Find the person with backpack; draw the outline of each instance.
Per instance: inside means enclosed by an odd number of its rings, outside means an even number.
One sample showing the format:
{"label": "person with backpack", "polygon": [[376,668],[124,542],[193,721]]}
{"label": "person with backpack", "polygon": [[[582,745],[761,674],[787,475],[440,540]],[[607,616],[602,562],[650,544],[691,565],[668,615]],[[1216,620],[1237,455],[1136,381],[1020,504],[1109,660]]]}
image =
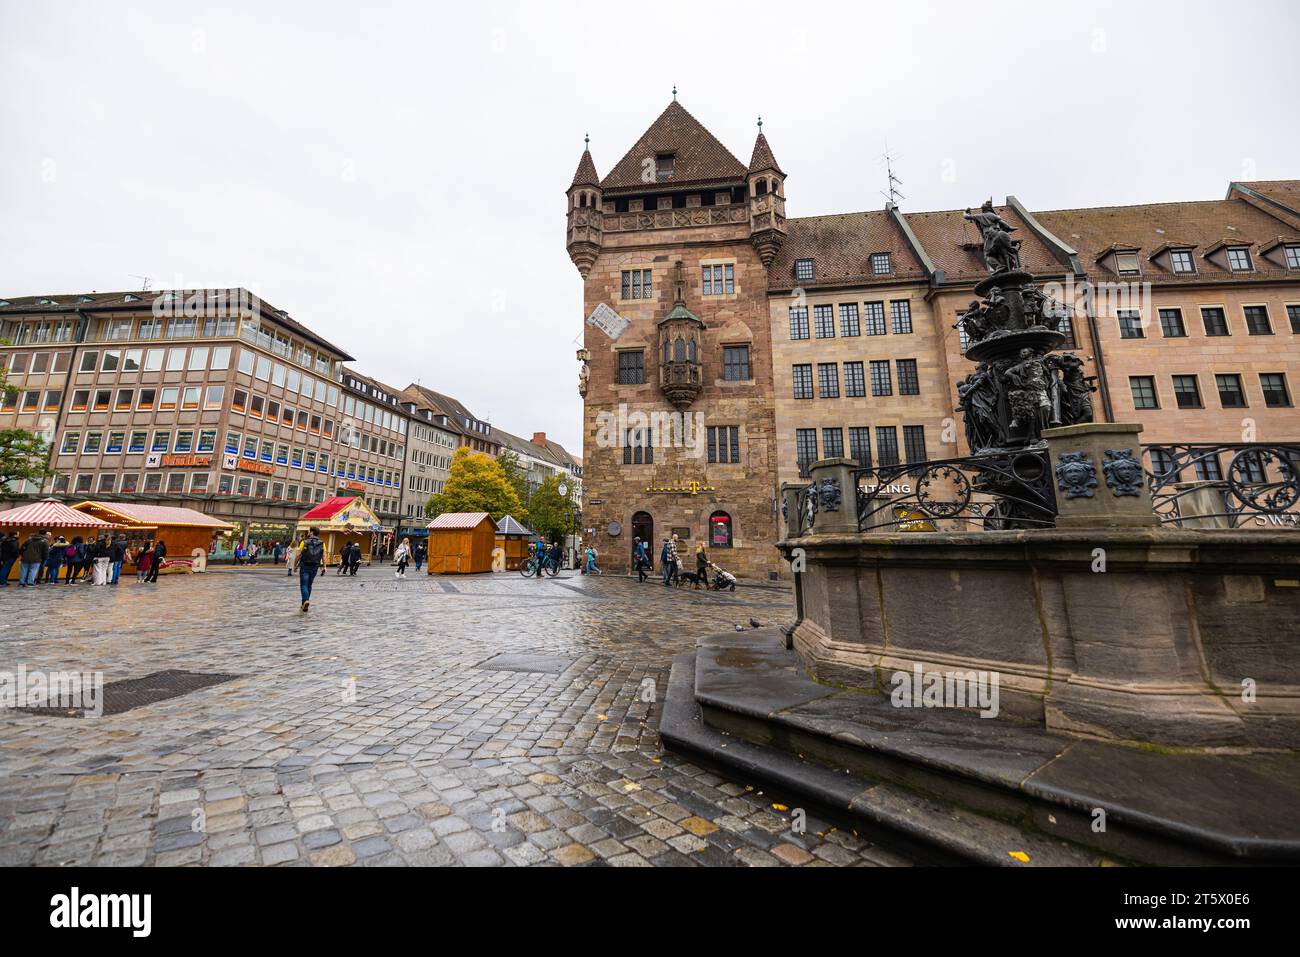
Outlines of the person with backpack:
{"label": "person with backpack", "polygon": [[410,559],[411,553],[411,547],[409,543],[409,539],[404,538],[396,550],[395,556],[397,563],[396,577],[405,580],[406,569]]}
{"label": "person with backpack", "polygon": [[149,572],[145,579],[145,583],[157,583],[158,575],[164,563],[166,552],[165,542],[160,539],[154,545],[152,558]]}
{"label": "person with backpack", "polygon": [[13,565],[17,560],[21,551],[21,545],[16,532],[10,531],[0,542],[0,587],[8,587],[8,581]]}
{"label": "person with backpack", "polygon": [[83,540],[81,536],[75,536],[64,550],[65,584],[72,584],[80,569],[84,551]]}
{"label": "person with backpack", "polygon": [[324,545],[319,536],[319,529],[313,526],[309,529],[308,536],[303,540],[298,561],[301,599],[301,611],[308,612],[313,584],[324,558]]}

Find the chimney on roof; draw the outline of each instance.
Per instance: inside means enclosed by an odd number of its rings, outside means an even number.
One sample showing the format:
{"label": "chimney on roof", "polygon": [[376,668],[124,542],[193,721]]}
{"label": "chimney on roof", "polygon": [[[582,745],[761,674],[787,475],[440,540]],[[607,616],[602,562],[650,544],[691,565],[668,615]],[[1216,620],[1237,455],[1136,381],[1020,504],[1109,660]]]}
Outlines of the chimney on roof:
{"label": "chimney on roof", "polygon": [[547,441],[545,432],[534,432],[532,438],[532,443],[542,447],[546,447]]}

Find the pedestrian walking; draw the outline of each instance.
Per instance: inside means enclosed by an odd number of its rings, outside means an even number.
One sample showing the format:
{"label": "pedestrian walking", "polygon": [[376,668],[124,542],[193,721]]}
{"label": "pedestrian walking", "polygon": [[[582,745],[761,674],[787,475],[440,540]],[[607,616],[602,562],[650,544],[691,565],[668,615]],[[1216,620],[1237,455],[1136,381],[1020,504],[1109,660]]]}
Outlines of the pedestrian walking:
{"label": "pedestrian walking", "polygon": [[287,570],[286,574],[289,578],[297,572],[301,552],[300,548],[296,548],[291,546],[286,557]]}
{"label": "pedestrian walking", "polygon": [[697,542],[695,554],[697,580],[707,584],[707,574],[710,563],[708,559],[706,550],[703,541]]}
{"label": "pedestrian walking", "polygon": [[49,549],[46,531],[42,529],[38,532],[33,533],[23,544],[20,555],[20,586],[25,587],[37,584],[40,571],[48,555]]}
{"label": "pedestrian walking", "polygon": [[307,537],[303,540],[298,561],[301,602],[301,611],[308,612],[313,584],[324,558],[324,546],[317,527],[311,527]]}
{"label": "pedestrian walking", "polygon": [[586,574],[591,575],[598,575],[603,574],[597,565],[597,552],[594,546],[589,545],[587,549]]}
{"label": "pedestrian walking", "polygon": [[425,544],[418,540],[413,547],[413,556],[414,564],[418,574],[421,570],[426,554],[426,549]]}
{"label": "pedestrian walking", "polygon": [[0,542],[0,587],[8,587],[8,580],[13,566],[18,559],[22,549],[18,536],[15,531],[10,531]]}
{"label": "pedestrian walking", "polygon": [[639,579],[639,583],[644,583],[648,578],[647,570],[650,566],[650,561],[646,542],[638,537],[634,539],[634,558]]}
{"label": "pedestrian walking", "polygon": [[395,555],[397,562],[397,570],[395,574],[396,578],[404,580],[407,566],[410,559],[411,547],[408,539],[404,538],[397,548]]}
{"label": "pedestrian walking", "polygon": [[351,577],[355,577],[361,563],[361,548],[359,542],[351,542],[351,553],[349,573]]}
{"label": "pedestrian walking", "polygon": [[679,572],[679,562],[678,539],[675,533],[667,540],[662,558],[664,565],[664,586],[666,587],[677,581]]}
{"label": "pedestrian walking", "polygon": [[153,550],[153,555],[148,575],[146,575],[145,583],[157,583],[158,576],[165,562],[165,557],[167,552],[165,542],[160,538],[155,544]]}
{"label": "pedestrian walking", "polygon": [[273,564],[278,566],[283,556],[283,545],[280,541],[276,541],[273,546],[272,552]]}
{"label": "pedestrian walking", "polygon": [[60,571],[65,559],[68,542],[60,534],[51,545],[45,562],[43,575],[40,579],[42,583],[58,583]]}

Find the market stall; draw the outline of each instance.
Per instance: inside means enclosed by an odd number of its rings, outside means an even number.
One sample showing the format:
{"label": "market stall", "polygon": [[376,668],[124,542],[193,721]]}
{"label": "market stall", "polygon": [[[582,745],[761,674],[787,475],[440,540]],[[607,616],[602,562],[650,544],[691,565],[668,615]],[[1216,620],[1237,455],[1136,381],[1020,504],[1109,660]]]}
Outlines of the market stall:
{"label": "market stall", "polygon": [[429,574],[479,573],[492,571],[492,554],[495,547],[497,525],[486,511],[470,513],[444,513],[428,524],[429,540],[427,561]]}
{"label": "market stall", "polygon": [[495,538],[495,545],[503,550],[506,570],[518,570],[527,556],[529,542],[535,537],[533,532],[524,526],[511,516],[506,514],[497,524],[497,532]]}
{"label": "market stall", "polygon": [[304,514],[298,521],[294,539],[295,546],[303,540],[311,527],[318,527],[325,550],[325,565],[336,565],[345,545],[354,542],[360,544],[362,560],[369,562],[381,537],[389,531],[379,520],[361,497],[337,496],[325,500]]}
{"label": "market stall", "polygon": [[159,573],[204,572],[215,540],[235,526],[190,508],[142,504],[96,501],[84,501],[71,507],[76,510],[103,520],[117,523],[126,530],[129,545],[133,555],[148,541],[163,541],[167,549],[167,556]]}
{"label": "market stall", "polygon": [[[16,532],[21,544],[33,533],[45,530],[50,532],[52,541],[61,536],[69,542],[76,536],[91,540],[102,534],[114,533],[122,526],[73,509],[54,499],[47,499],[6,511],[0,512],[0,535]],[[10,574],[10,580],[17,580],[20,570],[20,563],[15,562]]]}

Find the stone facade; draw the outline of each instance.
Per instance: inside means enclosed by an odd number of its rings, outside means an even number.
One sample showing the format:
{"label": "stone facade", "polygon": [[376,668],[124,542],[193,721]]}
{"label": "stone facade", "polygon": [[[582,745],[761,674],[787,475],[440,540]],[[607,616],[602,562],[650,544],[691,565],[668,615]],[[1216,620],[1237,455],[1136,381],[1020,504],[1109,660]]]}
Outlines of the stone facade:
{"label": "stone facade", "polygon": [[[906,213],[891,204],[882,211],[785,219],[785,176],[761,133],[748,170],[674,102],[603,181],[586,152],[569,192],[568,249],[584,280],[584,316],[606,304],[630,324],[615,338],[589,322],[584,356],[585,438],[591,456],[585,526],[598,529],[597,545],[617,569],[624,568],[633,513],[653,516],[656,540],[671,525],[700,536],[713,509],[731,512],[742,572],[760,575],[784,571],[756,533],[772,530],[768,512],[782,482],[799,482],[808,462],[847,455],[865,466],[956,457],[971,453],[956,406],[956,384],[974,370],[955,324],[987,273],[977,231],[958,210]],[[995,211],[1015,228],[1022,266],[1068,314],[1068,346],[1096,387],[1094,420],[1141,423],[1145,443],[1295,441],[1300,435],[1293,397],[1300,368],[1300,188],[1288,182],[1233,184],[1224,200],[1034,213],[1013,196]],[[623,464],[621,435],[602,449],[598,427],[604,413],[669,409],[657,377],[658,325],[674,306],[673,283],[679,262],[686,280],[685,309],[704,321],[701,389],[687,411],[704,413],[706,426],[741,423],[741,461],[734,466],[699,463],[677,450],[657,450],[654,465]],[[751,381],[733,382],[718,374],[724,346],[748,344]],[[704,295],[705,264],[734,267],[734,288],[722,296]],[[652,276],[652,299],[622,299],[622,274],[635,270]],[[644,353],[645,384],[620,382],[618,353]],[[716,488],[685,496],[644,491],[694,481]],[[1192,377],[1199,402],[1177,401],[1173,377]],[[1202,313],[1221,309],[1228,334],[1211,336]],[[1177,309],[1182,324],[1160,320]],[[1186,335],[1165,334],[1180,324]]]}

